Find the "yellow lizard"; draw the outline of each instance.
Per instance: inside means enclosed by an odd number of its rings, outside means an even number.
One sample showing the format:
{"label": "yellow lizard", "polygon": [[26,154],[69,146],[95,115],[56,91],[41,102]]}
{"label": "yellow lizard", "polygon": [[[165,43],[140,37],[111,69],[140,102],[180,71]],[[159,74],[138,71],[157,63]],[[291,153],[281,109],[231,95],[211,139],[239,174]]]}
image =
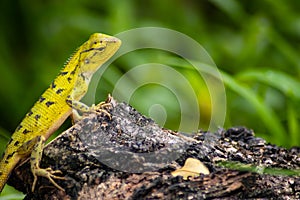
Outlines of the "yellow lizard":
{"label": "yellow lizard", "polygon": [[[54,131],[58,129],[68,116],[72,115],[72,108],[82,112],[87,112],[93,109],[80,102],[79,102],[88,90],[88,86],[92,76],[102,64],[104,64],[119,48],[121,44],[120,40],[114,37],[99,33],[95,33],[90,36],[89,40],[82,44],[68,61],[57,77],[51,84],[49,88],[41,95],[39,99],[34,105],[14,132],[7,146],[6,150],[0,163],[0,192],[1,192],[11,172],[20,161],[26,159],[31,153],[31,170],[34,176],[32,190],[33,192],[38,176],[43,176],[49,179],[53,185],[62,190],[64,190],[52,179],[65,179],[54,174],[61,173],[59,170],[53,170],[49,168],[45,169],[40,168],[39,164],[42,156],[42,152],[45,142]],[[80,117],[76,111],[74,118]]]}

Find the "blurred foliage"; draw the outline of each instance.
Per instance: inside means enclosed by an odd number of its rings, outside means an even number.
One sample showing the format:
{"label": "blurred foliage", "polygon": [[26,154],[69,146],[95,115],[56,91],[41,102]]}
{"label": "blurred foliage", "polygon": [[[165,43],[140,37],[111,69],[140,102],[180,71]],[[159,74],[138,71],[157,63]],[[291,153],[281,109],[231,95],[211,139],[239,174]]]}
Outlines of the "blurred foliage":
{"label": "blurred foliage", "polygon": [[[267,141],[288,147],[300,145],[300,130],[299,126],[300,106],[300,58],[298,53],[300,49],[300,1],[284,0],[273,1],[218,0],[203,1],[193,0],[167,0],[163,1],[155,0],[141,1],[135,0],[115,1],[97,1],[93,0],[77,1],[68,0],[62,1],[54,0],[50,1],[24,0],[9,1],[3,0],[1,4],[0,22],[2,29],[0,33],[0,90],[1,100],[0,107],[1,113],[0,128],[7,131],[1,131],[1,146],[5,145],[9,137],[8,133],[12,133],[25,114],[43,91],[47,88],[71,53],[94,32],[101,32],[113,35],[133,28],[149,26],[165,27],[186,34],[201,44],[211,56],[223,76],[226,89],[227,103],[227,110],[225,127],[236,126],[245,126],[254,130],[258,136],[264,137]],[[119,59],[110,66],[101,79],[97,90],[96,101],[102,101],[113,89],[115,84],[121,76],[133,66],[144,63],[157,62],[172,66],[186,77],[196,92],[202,93],[198,97],[201,114],[201,120],[198,127],[205,130],[209,122],[211,105],[205,85],[199,76],[183,64],[181,59],[173,55],[159,51],[134,52]],[[173,93],[156,85],[148,85],[140,88],[130,99],[130,103],[148,116],[150,108],[161,110],[162,115],[167,115],[164,126],[176,130],[180,121],[180,107]],[[151,106],[157,104],[163,105],[164,109]],[[149,76],[157,76],[156,72],[149,72]]]}

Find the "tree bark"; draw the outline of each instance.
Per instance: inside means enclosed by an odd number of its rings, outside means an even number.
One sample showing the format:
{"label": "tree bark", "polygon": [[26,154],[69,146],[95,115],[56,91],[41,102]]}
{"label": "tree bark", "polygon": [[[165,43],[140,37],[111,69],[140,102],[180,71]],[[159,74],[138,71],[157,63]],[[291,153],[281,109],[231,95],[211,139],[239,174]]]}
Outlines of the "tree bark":
{"label": "tree bark", "polygon": [[[221,161],[233,161],[245,164],[250,164],[262,168],[266,167],[286,169],[300,169],[300,148],[285,149],[269,144],[263,139],[255,137],[253,131],[243,128],[231,128],[227,130],[220,129],[215,133],[200,131],[193,135],[188,135],[161,128],[152,120],[142,115],[129,105],[116,102],[113,98],[107,101],[111,106],[103,107],[110,115],[104,112],[90,113],[46,146],[43,153],[41,167],[45,168],[50,167],[54,170],[61,170],[66,180],[55,180],[65,191],[58,190],[47,178],[39,177],[34,192],[31,192],[33,177],[30,170],[29,160],[16,168],[9,179],[9,184],[26,194],[25,199],[243,199],[247,198],[256,199],[268,198],[281,199],[300,199],[300,176],[273,175],[254,172],[250,170],[236,170],[223,167],[217,164]],[[209,168],[210,174],[190,177],[187,181],[180,176],[172,177],[171,172],[182,167],[187,158],[196,158]]]}

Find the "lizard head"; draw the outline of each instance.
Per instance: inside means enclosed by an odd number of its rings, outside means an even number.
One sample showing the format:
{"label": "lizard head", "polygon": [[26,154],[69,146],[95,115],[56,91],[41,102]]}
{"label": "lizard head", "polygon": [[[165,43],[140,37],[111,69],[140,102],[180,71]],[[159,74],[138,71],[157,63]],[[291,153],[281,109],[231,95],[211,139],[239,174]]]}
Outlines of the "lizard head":
{"label": "lizard head", "polygon": [[88,41],[83,44],[80,48],[78,52],[80,54],[79,59],[80,72],[82,76],[84,76],[88,81],[94,73],[103,64],[111,57],[112,57],[119,48],[121,44],[121,40],[118,39],[112,36],[107,35],[99,33],[95,33],[90,36],[90,37]]}

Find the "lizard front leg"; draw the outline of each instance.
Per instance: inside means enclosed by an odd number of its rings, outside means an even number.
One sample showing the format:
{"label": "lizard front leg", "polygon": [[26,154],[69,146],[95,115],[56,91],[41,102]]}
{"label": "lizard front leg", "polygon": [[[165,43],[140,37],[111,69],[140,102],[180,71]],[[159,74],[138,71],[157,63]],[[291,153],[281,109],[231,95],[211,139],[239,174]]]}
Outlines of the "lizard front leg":
{"label": "lizard front leg", "polygon": [[82,115],[79,114],[79,112],[82,113],[87,113],[91,112],[102,113],[107,116],[111,119],[111,116],[109,112],[104,109],[111,106],[110,102],[110,98],[105,102],[101,102],[97,105],[94,105],[94,104],[90,107],[83,103],[79,101],[68,99],[66,101],[69,106],[73,108],[73,113],[72,117],[75,122],[80,120],[81,118],[82,120]]}
{"label": "lizard front leg", "polygon": [[30,162],[31,166],[31,170],[34,177],[34,180],[32,186],[32,191],[33,193],[37,180],[37,176],[42,176],[48,178],[51,183],[59,189],[63,191],[65,190],[57,184],[53,179],[53,178],[57,179],[66,180],[66,178],[54,175],[60,173],[63,173],[59,170],[53,170],[49,168],[44,169],[39,167],[39,165],[41,161],[43,149],[45,142],[45,138],[42,136],[38,136],[30,140],[25,143],[18,149],[17,153],[21,155],[26,155],[30,153],[31,152]]}

